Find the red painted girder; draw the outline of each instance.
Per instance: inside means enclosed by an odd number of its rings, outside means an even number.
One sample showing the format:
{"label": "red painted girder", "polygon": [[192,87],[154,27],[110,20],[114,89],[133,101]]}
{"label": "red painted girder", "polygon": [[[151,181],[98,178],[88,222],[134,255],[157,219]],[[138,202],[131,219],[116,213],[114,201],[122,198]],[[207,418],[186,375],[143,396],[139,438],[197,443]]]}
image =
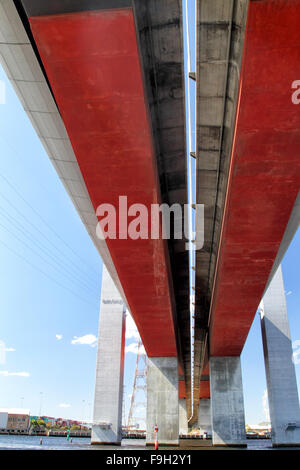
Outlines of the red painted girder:
{"label": "red painted girder", "polygon": [[186,397],[186,385],[184,380],[180,380],[178,381],[179,395],[179,399],[185,399]]}
{"label": "red painted girder", "polygon": [[210,397],[210,382],[209,380],[205,380],[200,382],[200,399],[209,399]]}
{"label": "red painted girder", "polygon": [[[208,380],[203,381],[203,379],[200,383],[200,385],[199,398],[202,399],[210,398],[210,381]],[[186,399],[186,388],[185,381],[181,380],[177,383],[179,383],[179,399]]]}
{"label": "red painted girder", "polygon": [[207,362],[204,366],[203,370],[202,371],[202,375],[209,375],[210,372],[209,367],[209,362]]}
{"label": "red painted girder", "polygon": [[263,0],[258,2],[249,2],[248,20],[240,88],[240,100],[237,114],[235,136],[222,231],[213,295],[210,322],[210,354],[214,356],[240,355],[263,293],[300,186],[300,105],[293,104],[291,98],[293,91],[291,87],[294,80],[300,80],[300,1]]}
{"label": "red painted girder", "polygon": [[[120,195],[128,195],[128,206],[135,203],[144,203],[149,211],[152,203],[160,203],[160,193],[149,118],[145,98],[133,13],[132,9],[120,9],[29,18],[34,37],[85,182],[95,210],[102,202],[115,205],[118,221],[118,199]],[[134,318],[149,356],[177,356],[173,317],[174,308],[168,256],[166,244],[163,240],[117,240],[107,240],[107,244]]]}

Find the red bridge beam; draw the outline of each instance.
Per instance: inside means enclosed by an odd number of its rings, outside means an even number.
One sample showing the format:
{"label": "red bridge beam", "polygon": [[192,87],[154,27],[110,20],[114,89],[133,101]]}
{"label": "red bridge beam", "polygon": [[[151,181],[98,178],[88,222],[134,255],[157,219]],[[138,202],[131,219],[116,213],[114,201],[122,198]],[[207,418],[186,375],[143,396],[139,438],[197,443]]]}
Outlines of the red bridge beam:
{"label": "red bridge beam", "polygon": [[[150,212],[151,204],[160,203],[160,193],[150,125],[137,43],[133,10],[128,8],[31,17],[30,24],[51,86],[69,136],[92,202],[95,209],[102,203],[110,203],[116,208],[117,220],[119,215],[118,204],[120,195],[128,196],[128,206],[135,203],[143,203]],[[164,240],[108,239],[107,244],[128,302],[129,307],[142,337],[148,356],[177,356],[177,350],[174,323],[174,300],[167,248]]]}
{"label": "red bridge beam", "polygon": [[300,80],[300,63],[299,59],[300,41],[300,2],[295,0],[263,0],[258,2],[250,1],[240,89],[240,98],[236,121],[235,137],[218,258],[210,317],[210,356],[240,355],[263,293],[300,186],[300,107],[292,103],[292,84],[296,79]]}

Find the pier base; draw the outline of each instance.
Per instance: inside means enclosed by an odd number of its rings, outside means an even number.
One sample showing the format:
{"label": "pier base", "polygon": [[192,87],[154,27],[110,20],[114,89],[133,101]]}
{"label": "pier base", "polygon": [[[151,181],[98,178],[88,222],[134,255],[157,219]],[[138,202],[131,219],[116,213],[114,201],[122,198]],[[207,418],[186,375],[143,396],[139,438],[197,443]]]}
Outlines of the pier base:
{"label": "pier base", "polygon": [[282,275],[281,267],[280,265],[266,292],[263,299],[263,307],[261,313],[261,322],[265,364],[267,381],[268,393],[270,416],[272,428],[272,442],[274,447],[289,446],[300,446],[300,412],[297,386],[290,333],[283,280]]}
{"label": "pier base", "polygon": [[178,394],[178,362],[176,357],[153,357],[148,359],[147,382],[147,424],[146,445],[154,445],[154,429],[157,424],[158,427],[158,440],[160,445],[179,445],[179,417]]}
{"label": "pier base", "polygon": [[109,274],[104,265],[103,269],[101,299],[96,374],[96,375],[93,422],[91,440],[91,444],[109,444],[120,445],[122,437],[121,433],[122,417],[123,384],[124,366],[125,328],[125,309],[123,301]]}
{"label": "pier base", "polygon": [[212,424],[212,442],[214,446],[239,446],[246,447],[246,433],[245,428],[244,405],[240,357],[210,357],[210,388],[211,402]]}

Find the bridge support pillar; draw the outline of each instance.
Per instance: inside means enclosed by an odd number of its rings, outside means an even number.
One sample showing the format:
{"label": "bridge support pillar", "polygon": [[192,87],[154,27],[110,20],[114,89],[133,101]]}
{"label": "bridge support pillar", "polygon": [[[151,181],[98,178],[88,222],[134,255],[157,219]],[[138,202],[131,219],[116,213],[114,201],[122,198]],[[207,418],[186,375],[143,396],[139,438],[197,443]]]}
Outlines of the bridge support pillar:
{"label": "bridge support pillar", "polygon": [[300,412],[297,386],[291,341],[288,317],[281,266],[279,266],[263,298],[263,307],[261,311],[261,322],[264,353],[268,393],[270,416],[272,428],[272,441],[274,447],[300,445]]}
{"label": "bridge support pillar", "polygon": [[214,446],[246,446],[246,433],[245,428],[244,405],[240,357],[210,357],[210,389],[211,403],[212,425],[212,442]]}
{"label": "bridge support pillar", "polygon": [[179,399],[179,435],[188,433],[188,425],[187,414],[186,403],[186,399]]}
{"label": "bridge support pillar", "polygon": [[198,427],[203,434],[207,434],[211,435],[212,434],[211,413],[211,402],[209,398],[207,399],[200,399],[199,403],[198,420]]}
{"label": "bridge support pillar", "polygon": [[158,427],[158,440],[160,445],[179,445],[179,432],[178,377],[178,362],[176,357],[152,357],[148,358],[147,379],[147,426],[146,445],[154,445],[154,429],[157,424]]}
{"label": "bridge support pillar", "polygon": [[97,357],[93,423],[92,429],[91,444],[109,444],[120,445],[121,441],[123,386],[124,362],[125,332],[125,307],[121,297],[105,266],[103,266],[101,299]]}

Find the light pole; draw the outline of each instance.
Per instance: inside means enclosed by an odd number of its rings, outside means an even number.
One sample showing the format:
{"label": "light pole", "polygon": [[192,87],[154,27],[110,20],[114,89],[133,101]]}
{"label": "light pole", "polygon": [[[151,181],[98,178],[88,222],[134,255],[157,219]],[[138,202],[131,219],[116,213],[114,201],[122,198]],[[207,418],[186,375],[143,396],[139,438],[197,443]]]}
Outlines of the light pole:
{"label": "light pole", "polygon": [[92,404],[90,403],[88,403],[89,411],[89,421],[92,422]]}
{"label": "light pole", "polygon": [[82,425],[83,427],[84,419],[84,412],[85,400],[82,400]]}

